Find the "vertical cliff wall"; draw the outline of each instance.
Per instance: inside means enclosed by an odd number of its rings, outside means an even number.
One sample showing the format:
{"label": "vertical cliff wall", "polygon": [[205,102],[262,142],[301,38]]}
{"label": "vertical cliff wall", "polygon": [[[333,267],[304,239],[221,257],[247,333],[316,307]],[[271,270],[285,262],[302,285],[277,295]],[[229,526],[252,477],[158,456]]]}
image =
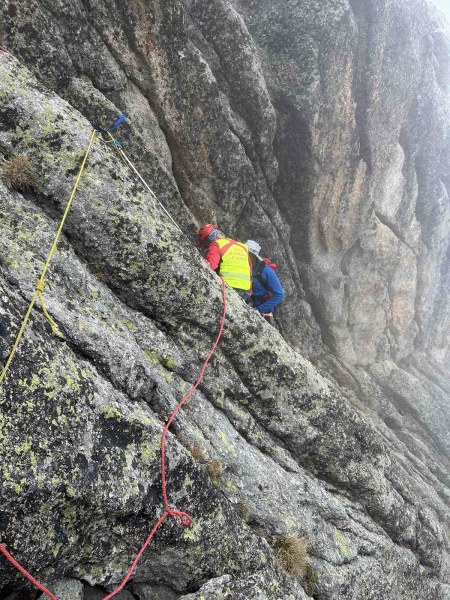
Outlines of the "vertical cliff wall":
{"label": "vertical cliff wall", "polygon": [[[179,1],[50,0],[4,1],[1,7],[0,40],[12,53],[0,55],[0,153],[6,159],[16,152],[28,155],[39,176],[32,190],[10,191],[1,183],[2,353],[6,355],[76,172],[92,120],[109,125],[122,110],[129,116],[119,133],[127,151],[182,228],[182,236],[109,151],[97,143],[51,276],[54,288],[47,303],[68,340],[63,345],[50,338],[38,313],[9,379],[0,424],[2,467],[1,538],[50,583],[63,576],[105,587],[118,580],[159,506],[158,436],[169,410],[195,375],[215,333],[221,305],[217,283],[192,244],[199,221],[217,221],[225,232],[240,239],[255,238],[276,262],[288,296],[277,314],[281,336],[232,296],[223,347],[195,401],[176,426],[170,469],[176,498],[197,515],[197,530],[183,534],[174,523],[165,531],[129,589],[137,598],[192,598],[302,598],[300,584],[279,570],[272,546],[278,535],[295,530],[310,540],[309,561],[317,575],[314,596],[320,599],[381,598],[445,600],[449,593],[448,531],[450,422],[448,361],[449,281],[449,87],[450,41],[448,25],[426,0],[320,1],[243,0]],[[225,477],[214,485],[186,451],[195,441],[225,465]],[[0,563],[2,595],[22,587],[21,577]],[[248,527],[231,507],[244,502],[252,508]]]}

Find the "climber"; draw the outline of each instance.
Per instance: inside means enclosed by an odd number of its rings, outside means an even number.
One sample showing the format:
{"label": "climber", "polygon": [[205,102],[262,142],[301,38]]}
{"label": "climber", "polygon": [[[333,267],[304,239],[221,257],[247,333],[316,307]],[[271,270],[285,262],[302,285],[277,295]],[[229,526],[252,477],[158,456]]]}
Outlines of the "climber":
{"label": "climber", "polygon": [[259,311],[268,322],[273,325],[273,309],[284,300],[284,290],[274,270],[277,267],[267,259],[263,259],[260,255],[261,247],[256,241],[251,240],[247,240],[246,244],[249,249],[250,257],[252,264],[252,303],[255,309]]}
{"label": "climber", "polygon": [[198,232],[199,243],[201,247],[207,248],[206,259],[212,269],[218,273],[230,287],[234,288],[241,297],[247,303],[251,303],[251,266],[248,247],[244,244],[223,236],[215,224],[207,224],[201,226]]}

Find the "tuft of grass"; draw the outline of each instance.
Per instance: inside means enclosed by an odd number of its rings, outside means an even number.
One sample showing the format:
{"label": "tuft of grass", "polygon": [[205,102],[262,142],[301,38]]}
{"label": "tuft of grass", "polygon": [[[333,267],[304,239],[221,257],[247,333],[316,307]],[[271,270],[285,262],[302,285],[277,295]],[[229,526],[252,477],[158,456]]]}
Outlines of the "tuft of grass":
{"label": "tuft of grass", "polygon": [[223,463],[217,458],[212,458],[214,459],[209,460],[206,466],[206,470],[210,478],[215,482],[219,481],[225,470]]}
{"label": "tuft of grass", "polygon": [[188,449],[193,459],[201,463],[203,463],[207,462],[207,458],[204,449],[196,442],[194,442]]}
{"label": "tuft of grass", "polygon": [[28,158],[24,155],[12,155],[2,166],[1,173],[1,177],[6,186],[10,189],[15,189],[21,191],[26,191],[35,186],[37,182],[37,176],[35,171]]}
{"label": "tuft of grass", "polygon": [[308,542],[306,538],[300,536],[296,533],[291,533],[277,537],[276,544],[275,544],[278,550],[278,557],[281,565],[287,572],[301,581],[305,580],[307,573],[307,552]]}
{"label": "tuft of grass", "polygon": [[239,516],[246,521],[248,520],[251,514],[252,510],[250,504],[246,503],[247,502],[240,501],[234,505],[234,507]]}

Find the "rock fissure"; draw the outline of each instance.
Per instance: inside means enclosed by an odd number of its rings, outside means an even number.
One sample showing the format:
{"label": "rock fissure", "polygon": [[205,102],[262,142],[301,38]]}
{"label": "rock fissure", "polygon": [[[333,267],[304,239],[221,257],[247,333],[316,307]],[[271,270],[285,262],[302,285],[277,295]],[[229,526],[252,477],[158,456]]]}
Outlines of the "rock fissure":
{"label": "rock fissure", "polygon": [[[276,553],[266,541],[294,531],[310,540],[307,563],[315,583],[302,581],[318,600],[369,598],[408,600],[444,600],[449,589],[448,396],[448,230],[446,117],[449,105],[442,70],[446,62],[448,26],[423,0],[352,3],[342,0],[295,2],[239,0],[215,0],[206,7],[197,2],[84,0],[69,7],[61,0],[5,2],[0,9],[4,43],[16,56],[0,53],[0,147],[3,154],[25,153],[39,173],[39,193],[16,194],[1,184],[0,350],[6,352],[20,317],[18,312],[53,232],[57,207],[68,195],[89,124],[76,109],[105,124],[120,108],[132,117],[120,132],[146,178],[186,231],[193,235],[198,219],[216,222],[229,236],[257,239],[276,262],[287,293],[277,317],[289,345],[231,293],[224,339],[198,394],[174,424],[169,453],[170,499],[195,517],[191,531],[167,523],[142,560],[130,588],[138,598],[213,600],[221,597],[269,600],[307,598],[298,582],[275,568]],[[162,217],[155,203],[106,149],[98,146],[81,187],[51,272],[54,289],[48,295],[48,309],[69,336],[70,344],[58,344],[47,334],[42,315],[34,318],[13,367],[0,417],[1,496],[0,531],[49,584],[69,575],[83,598],[82,580],[100,590],[119,581],[148,530],[148,520],[160,506],[158,444],[162,422],[193,380],[216,329],[221,302],[214,274]],[[186,451],[196,442],[224,472],[213,481]],[[21,589],[22,580],[0,561],[0,596]],[[322,374],[291,347],[313,358]],[[25,68],[32,67],[40,84]]]}

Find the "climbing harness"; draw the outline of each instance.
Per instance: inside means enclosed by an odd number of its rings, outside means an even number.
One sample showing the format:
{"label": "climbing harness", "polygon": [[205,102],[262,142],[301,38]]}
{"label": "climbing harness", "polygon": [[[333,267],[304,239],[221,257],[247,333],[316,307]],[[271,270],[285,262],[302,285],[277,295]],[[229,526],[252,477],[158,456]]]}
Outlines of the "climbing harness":
{"label": "climbing harness", "polygon": [[[126,119],[123,113],[110,129],[106,130],[93,123],[89,143],[55,238],[35,288],[33,296],[22,323],[11,352],[0,376],[0,390],[25,329],[35,303],[39,299],[43,313],[51,325],[54,334],[62,337],[55,321],[48,313],[44,303],[43,294],[46,286],[51,286],[45,277],[54,254],[63,228],[84,169],[97,131],[110,137],[114,148],[119,152],[125,161],[182,234],[180,228],[160,202],[123,151],[121,143],[113,138],[112,133]],[[192,517],[187,513],[171,508],[168,496],[165,457],[166,438],[171,424],[182,407],[192,395],[201,383],[206,368],[216,349],[221,338],[225,322],[227,308],[226,289],[225,281],[221,277],[223,306],[219,330],[214,343],[203,364],[196,382],[177,405],[171,414],[165,426],[161,436],[161,488],[165,510],[162,516],[158,519],[144,543],[139,550],[119,586],[102,600],[109,600],[121,591],[131,576],[139,561],[158,529],[169,516],[177,517],[183,526],[188,527],[192,525]],[[56,596],[41,584],[27,571],[16,560],[8,551],[4,545],[0,544],[0,553],[37,588],[52,600],[58,600]],[[5,51],[1,46],[1,50]]]}

